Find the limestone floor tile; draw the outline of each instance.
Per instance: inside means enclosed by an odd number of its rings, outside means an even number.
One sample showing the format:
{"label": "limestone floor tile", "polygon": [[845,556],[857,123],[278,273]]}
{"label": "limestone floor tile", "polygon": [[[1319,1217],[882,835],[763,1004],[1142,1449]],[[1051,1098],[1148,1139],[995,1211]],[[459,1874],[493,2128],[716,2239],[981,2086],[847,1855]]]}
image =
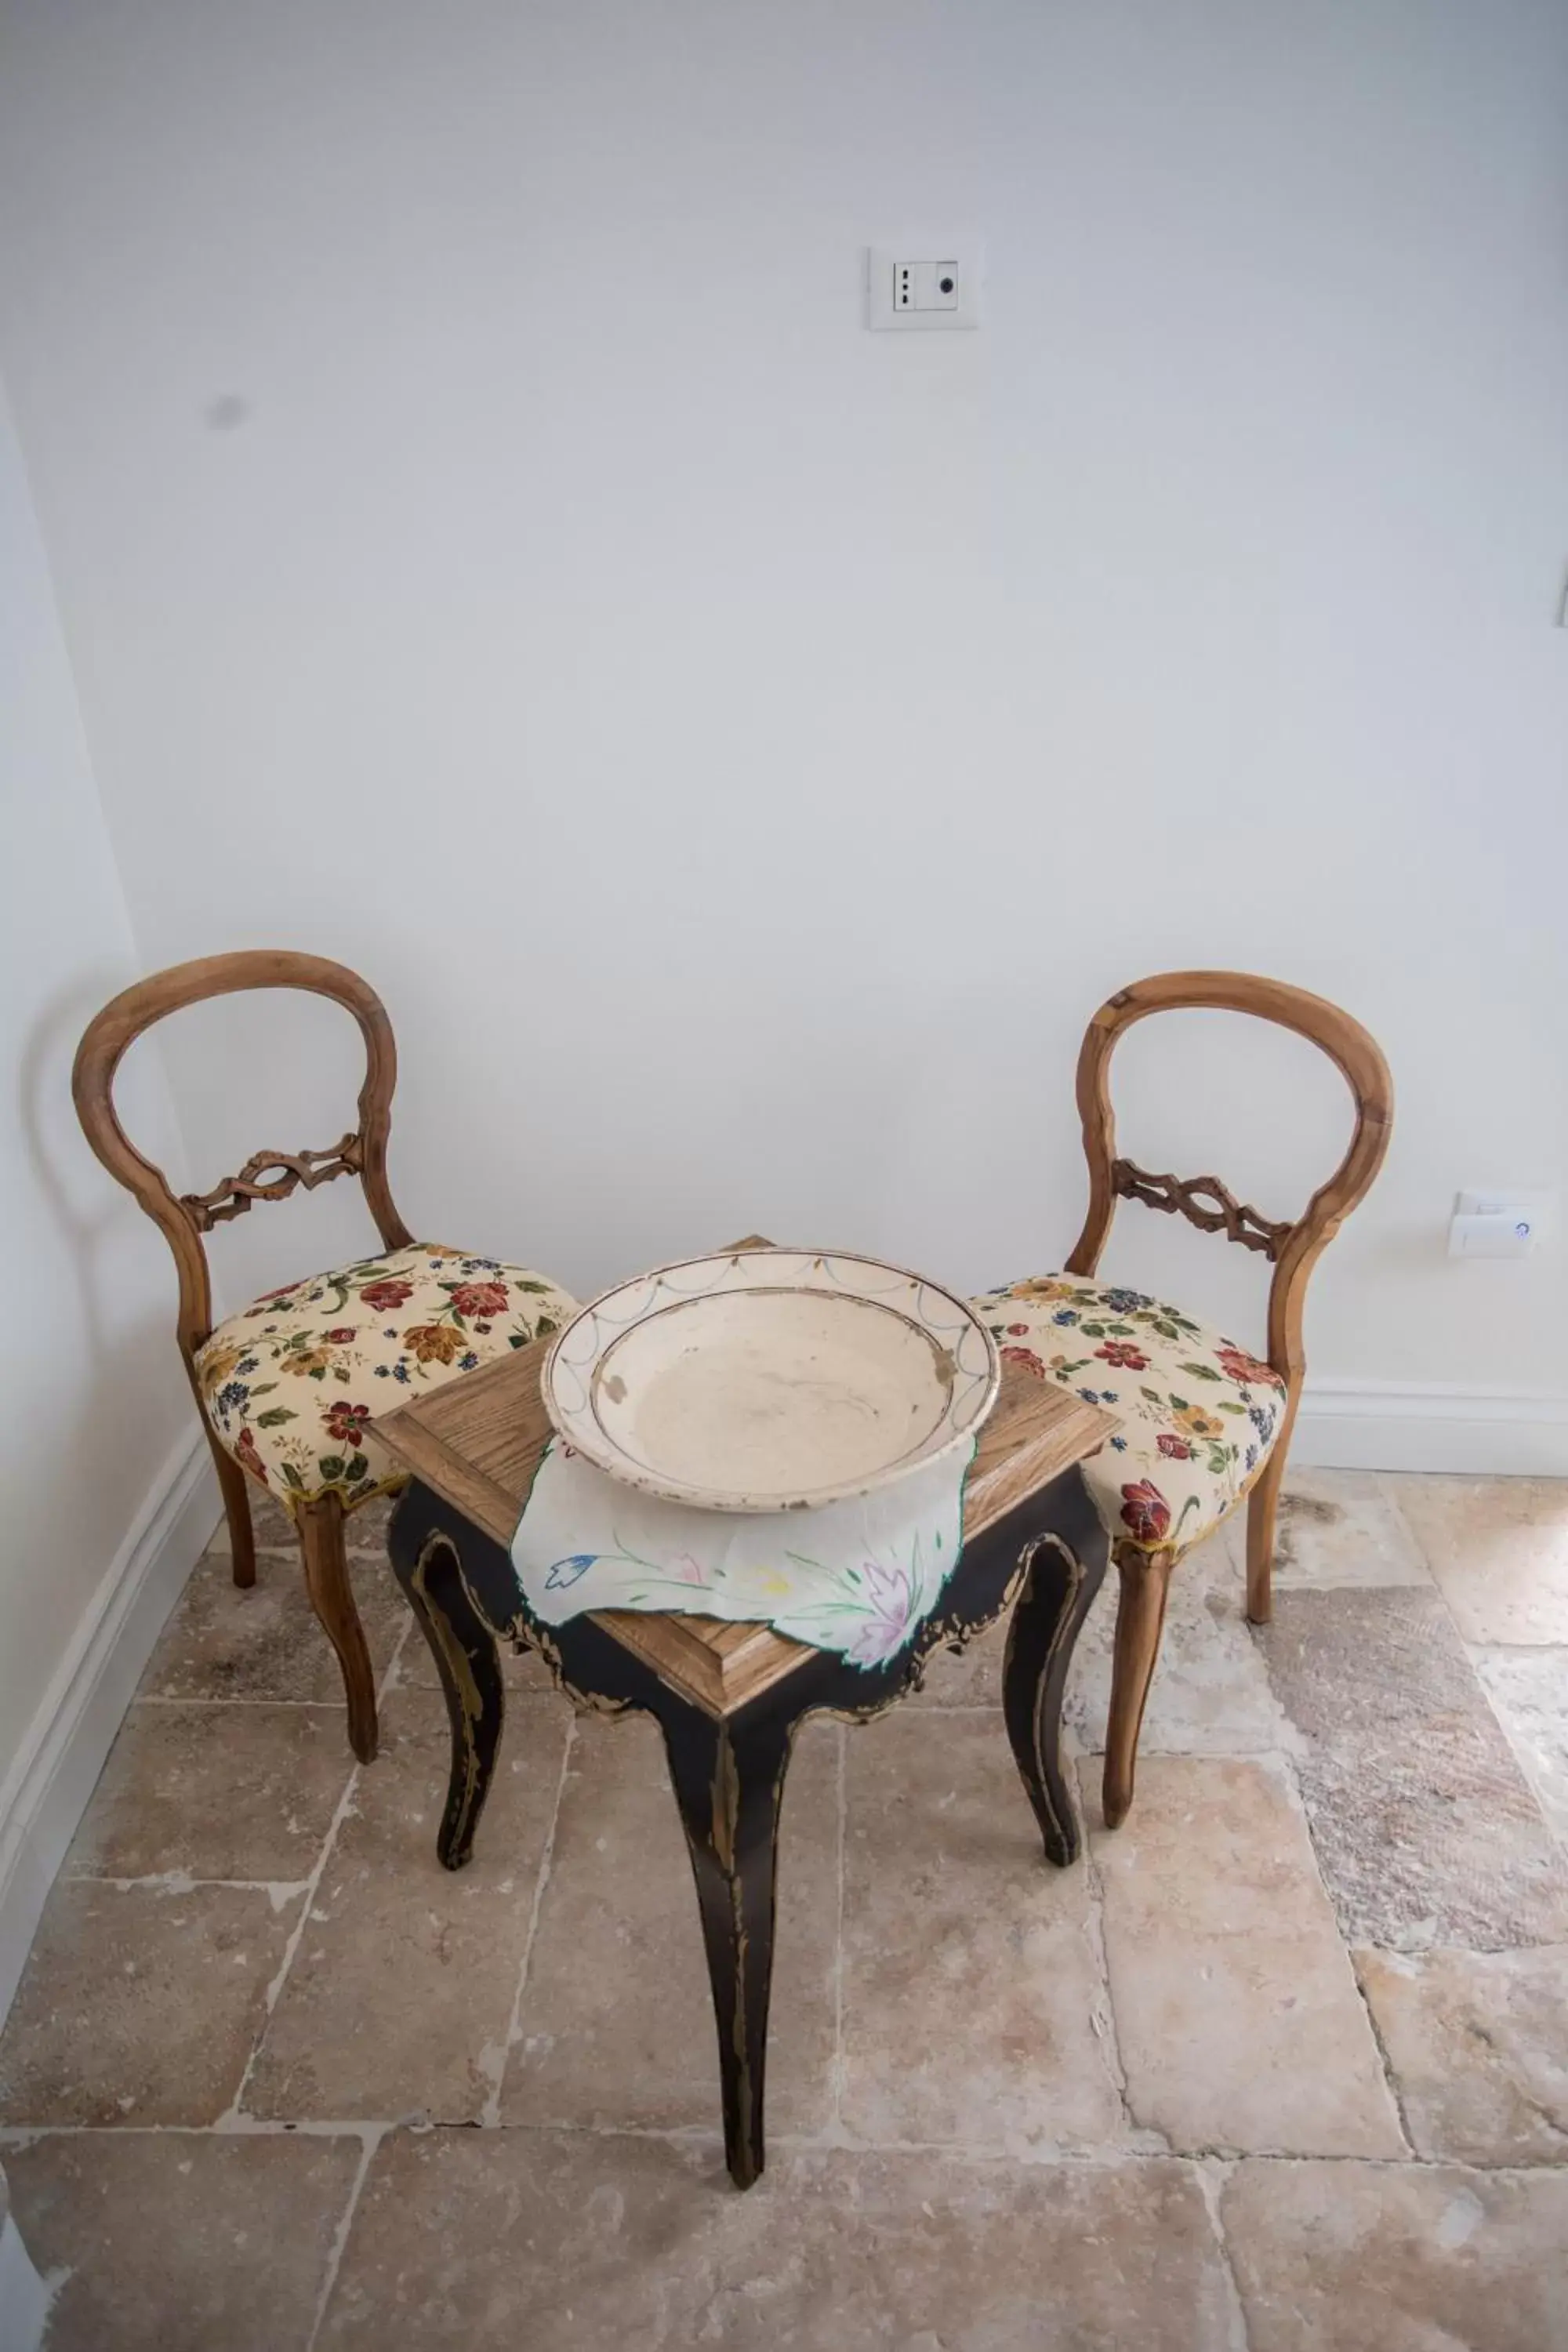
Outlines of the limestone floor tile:
{"label": "limestone floor tile", "polygon": [[47,2336],[50,2352],[295,2352],[305,2351],[337,2229],[345,2212],[362,2153],[359,2138],[130,2132],[45,2137],[5,2150],[17,2223],[39,2268],[59,2281]]}
{"label": "limestone floor tile", "polygon": [[319,2340],[321,2347],[452,2347],[502,2352],[679,2352],[707,2344],[739,2352],[1221,2352],[1231,2341],[1228,2290],[1198,2182],[1190,2168],[1159,2158],[1113,2166],[969,2166],[938,2157],[840,2152],[775,2154],[760,2183],[743,2196],[730,2189],[712,2148],[631,2137],[516,2132],[389,2136],[373,2160]]}
{"label": "limestone floor tile", "polygon": [[[552,1861],[500,2109],[503,2123],[718,2128],[721,2115],[716,2033],[694,1882],[657,1725],[645,1715],[586,1719],[578,1726],[563,1788]],[[803,1727],[789,1768],[783,1811],[766,2087],[767,2121],[773,2131],[821,2132],[832,2116],[838,1890],[838,1726],[823,1721]]]}
{"label": "limestone floor tile", "polygon": [[1474,1647],[1470,1652],[1471,1661],[1512,1749],[1549,1822],[1559,1839],[1568,1843],[1568,1647],[1514,1649]]}
{"label": "limestone floor tile", "polygon": [[[1432,1580],[1424,1558],[1394,1500],[1378,1473],[1288,1467],[1278,1514],[1273,1580],[1279,1588],[1407,1585],[1429,1586]],[[1245,1560],[1245,1521],[1240,1514],[1233,1524],[1239,1559]]]}
{"label": "limestone floor tile", "polygon": [[906,1708],[847,1734],[847,1832],[843,1933],[844,2121],[852,2133],[874,2144],[942,2143],[1015,2151],[1102,2146],[1123,2137],[1085,1867],[1058,1871],[1048,1865],[998,1717]]}
{"label": "limestone floor tile", "polygon": [[1419,1543],[1465,1640],[1482,1643],[1568,1643],[1568,1480],[1400,1476],[1386,1482]]}
{"label": "limestone floor tile", "polygon": [[448,1751],[444,1718],[433,1694],[397,1693],[384,1710],[383,1753],[359,1778],[353,1809],[341,1828],[244,2095],[246,2112],[269,2118],[477,2120],[499,2077],[539,1871],[554,1811],[570,1713],[555,1697],[521,1696],[510,1706],[499,1767],[472,1861],[459,1873],[443,1870],[434,1851],[447,1782]]}
{"label": "limestone floor tile", "polygon": [[[247,1487],[253,1541],[257,1549],[289,1549],[295,1545],[294,1524],[280,1502],[253,1481]],[[222,1556],[226,1565],[232,1549],[226,1514],[220,1516],[207,1547],[208,1556]]]}
{"label": "limestone floor tile", "polygon": [[351,1554],[361,1554],[377,1559],[384,1566],[388,1563],[387,1542],[389,1525],[405,1487],[395,1494],[380,1496],[348,1515],[345,1528],[345,1543]]}
{"label": "limestone floor tile", "polygon": [[[1294,1737],[1269,1695],[1266,1675],[1247,1640],[1244,1616],[1244,1580],[1221,1533],[1184,1559],[1173,1591],[1165,1662],[1151,1698],[1144,1738],[1153,1746],[1202,1752],[1246,1752],[1289,1746]],[[1064,1715],[1075,1740],[1094,1749],[1103,1748],[1119,1579],[1111,1567],[1078,1643]],[[915,1707],[1002,1706],[1007,1622],[1005,1616],[975,1639],[963,1654],[938,1652],[927,1665],[924,1687],[907,1703]]]}
{"label": "limestone floor tile", "polygon": [[[345,1525],[345,1545],[351,1554],[358,1553],[385,1560],[388,1526],[402,1494],[380,1496],[348,1514]],[[294,1524],[279,1500],[253,1485],[247,1487],[254,1544],[259,1549],[296,1549],[297,1543]],[[226,1566],[231,1548],[226,1518],[220,1519],[207,1549],[209,1553],[223,1557]]]}
{"label": "limestone floor tile", "polygon": [[1568,2344],[1568,2172],[1472,2172],[1458,2168],[1250,2162],[1240,2165],[1222,2191],[1222,2221],[1244,2306],[1249,2352],[1562,2352]]}
{"label": "limestone floor tile", "polygon": [[[397,1675],[399,1687],[440,1690],[439,1674],[428,1643],[417,1624],[412,1624],[398,1661]],[[497,1646],[507,1690],[551,1691],[555,1687],[550,1671],[540,1654],[530,1649],[519,1653],[504,1643]]]}
{"label": "limestone floor tile", "polygon": [[903,1703],[907,1707],[993,1707],[1000,1711],[1003,1696],[1003,1675],[1008,1623],[1005,1616],[975,1637],[963,1651],[944,1650],[934,1653],[927,1662],[921,1688]]}
{"label": "limestone floor tile", "polygon": [[265,2014],[266,1997],[304,1897],[277,1901],[264,1889],[211,1885],[118,1888],[81,1879],[58,1883],[52,1893],[0,2045],[0,2122],[10,2124],[195,2125],[210,2123],[229,2108]]}
{"label": "limestone floor tile", "polygon": [[174,1871],[197,1879],[302,1881],[310,1875],[353,1767],[341,1708],[153,1701],[132,1706],[71,1849],[67,1868],[75,1874],[127,1879]]}
{"label": "limestone floor tile", "polygon": [[1413,1588],[1279,1593],[1272,1625],[1258,1632],[1274,1686],[1310,1745],[1299,1769],[1320,1862],[1349,1940],[1379,1948],[1414,1949],[1439,1944],[1498,1949],[1568,1940],[1568,1859],[1552,1838],[1437,1595]]}
{"label": "limestone floor tile", "polygon": [[1094,1834],[1094,1857],[1103,1878],[1105,1951],[1129,2106],[1138,2124],[1163,2132],[1174,2147],[1397,2157],[1405,2147],[1351,1965],[1314,1864],[1310,1841],[1280,1768],[1249,1760],[1149,1758],[1141,1764],[1133,1809],[1121,1831]]}
{"label": "limestone floor tile", "polygon": [[1440,1950],[1415,1956],[1359,1950],[1356,1966],[1395,2081],[1414,2145],[1420,2156],[1495,2166],[1568,2162],[1568,1947],[1501,1953]]}
{"label": "limestone floor tile", "polygon": [[[341,1703],[343,1689],[336,1656],[310,1606],[297,1549],[258,1553],[256,1584],[244,1591],[233,1586],[228,1557],[210,1551],[198,1564],[158,1643],[141,1685],[142,1696]],[[377,1678],[384,1674],[410,1614],[385,1559],[354,1559],[349,1563],[355,1597]]]}
{"label": "limestone floor tile", "polygon": [[[1222,1571],[1225,1556],[1210,1544],[1179,1563],[1173,1575],[1158,1664],[1152,1684],[1140,1741],[1141,1754],[1294,1754],[1302,1743],[1271,1690],[1267,1670],[1245,1619],[1241,1579]],[[1119,1585],[1113,1568],[1080,1637],[1069,1674],[1064,1719],[1084,1749],[1101,1751],[1105,1743]]]}

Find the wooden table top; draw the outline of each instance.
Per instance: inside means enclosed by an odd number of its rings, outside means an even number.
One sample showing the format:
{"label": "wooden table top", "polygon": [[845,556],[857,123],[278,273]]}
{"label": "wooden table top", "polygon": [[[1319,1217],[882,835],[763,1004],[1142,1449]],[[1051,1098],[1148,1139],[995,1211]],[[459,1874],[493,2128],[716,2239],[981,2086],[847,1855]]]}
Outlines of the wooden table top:
{"label": "wooden table top", "polygon": [[[552,1433],[541,1394],[541,1375],[549,1337],[371,1422],[374,1436],[399,1465],[500,1545],[510,1548],[537,1464]],[[1021,1368],[1005,1363],[998,1401],[981,1430],[964,1495],[964,1534],[970,1540],[1075,1464],[1096,1452],[1117,1425],[1102,1410]],[[766,1625],[676,1613],[605,1610],[593,1619],[710,1716],[726,1716],[818,1653]],[[768,1246],[755,1235],[734,1247]]]}

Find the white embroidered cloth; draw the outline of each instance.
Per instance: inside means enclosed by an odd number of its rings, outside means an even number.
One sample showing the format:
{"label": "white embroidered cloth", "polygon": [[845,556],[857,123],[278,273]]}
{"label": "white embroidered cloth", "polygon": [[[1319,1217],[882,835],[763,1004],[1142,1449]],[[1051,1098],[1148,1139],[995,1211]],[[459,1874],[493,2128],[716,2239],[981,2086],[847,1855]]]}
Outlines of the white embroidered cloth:
{"label": "white embroidered cloth", "polygon": [[768,1514],[720,1514],[658,1500],[616,1481],[555,1440],[542,1456],[512,1543],[512,1556],[527,1606],[541,1622],[555,1625],[600,1609],[637,1609],[771,1622],[779,1632],[871,1669],[894,1657],[932,1610],[958,1559],[962,1543],[963,1486],[974,1449],[973,1442],[875,1494],[820,1507]]}

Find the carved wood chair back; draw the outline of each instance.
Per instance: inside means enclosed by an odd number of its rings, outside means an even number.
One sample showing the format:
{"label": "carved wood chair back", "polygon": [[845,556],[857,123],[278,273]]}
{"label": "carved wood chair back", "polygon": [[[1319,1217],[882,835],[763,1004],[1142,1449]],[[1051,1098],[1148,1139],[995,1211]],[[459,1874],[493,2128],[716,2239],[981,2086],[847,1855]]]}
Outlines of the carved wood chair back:
{"label": "carved wood chair back", "polygon": [[[392,1202],[385,1164],[396,1057],[392,1028],[382,1001],[361,977],[336,962],[303,953],[267,950],[234,952],[192,961],[156,973],[125,990],[97,1014],[82,1036],[73,1069],[73,1097],[83,1131],[100,1161],[136,1198],[163,1233],[175,1258],[179,1280],[178,1343],[195,1389],[195,1355],[212,1330],[212,1296],[205,1237],[216,1225],[247,1213],[254,1202],[284,1199],[301,1185],[309,1190],[345,1173],[357,1174],[383,1244],[389,1249],[408,1246],[413,1239]],[[264,1150],[206,1193],[176,1195],[163,1171],[132,1145],[120,1122],[113,1101],[113,1079],[126,1050],[140,1034],[174,1012],[215,996],[264,988],[294,988],[327,996],[353,1013],[364,1041],[367,1060],[356,1125],[326,1150],[294,1153]]]}
{"label": "carved wood chair back", "polygon": [[[1392,1126],[1393,1087],[1389,1067],[1376,1042],[1355,1019],[1326,1000],[1286,983],[1234,971],[1185,971],[1152,976],[1117,992],[1092,1016],[1079,1054],[1077,1095],[1090,1180],[1090,1200],[1085,1224],[1066,1265],[1068,1273],[1093,1276],[1120,1198],[1140,1201],[1265,1255],[1274,1267],[1268,1312],[1268,1361],[1288,1384],[1289,1399],[1279,1448],[1287,1446],[1303,1373],[1302,1312],[1308,1278],[1320,1255],[1371,1186],[1385,1157]],[[1110,1058],[1119,1037],[1135,1023],[1155,1013],[1208,1007],[1249,1014],[1288,1028],[1319,1046],[1340,1067],[1355,1102],[1354,1128],[1344,1157],[1296,1219],[1272,1223],[1234,1198],[1218,1178],[1152,1174],[1116,1153],[1114,1117],[1109,1086]]]}

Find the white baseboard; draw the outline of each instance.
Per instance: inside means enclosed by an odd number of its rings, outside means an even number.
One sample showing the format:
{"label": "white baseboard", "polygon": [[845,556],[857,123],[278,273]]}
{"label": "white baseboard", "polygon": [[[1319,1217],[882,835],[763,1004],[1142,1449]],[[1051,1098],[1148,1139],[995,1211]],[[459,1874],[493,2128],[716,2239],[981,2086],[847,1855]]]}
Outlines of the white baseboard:
{"label": "white baseboard", "polygon": [[1294,1430],[1290,1458],[1305,1466],[1495,1475],[1568,1476],[1568,1395],[1548,1391],[1467,1389],[1454,1385],[1313,1381],[1309,1377]]}
{"label": "white baseboard", "polygon": [[162,1629],[212,1533],[222,1507],[206,1440],[197,1428],[175,1448],[106,1573],[61,1664],[46,1690],[0,1792],[0,2022],[8,2011],[48,1893]]}

